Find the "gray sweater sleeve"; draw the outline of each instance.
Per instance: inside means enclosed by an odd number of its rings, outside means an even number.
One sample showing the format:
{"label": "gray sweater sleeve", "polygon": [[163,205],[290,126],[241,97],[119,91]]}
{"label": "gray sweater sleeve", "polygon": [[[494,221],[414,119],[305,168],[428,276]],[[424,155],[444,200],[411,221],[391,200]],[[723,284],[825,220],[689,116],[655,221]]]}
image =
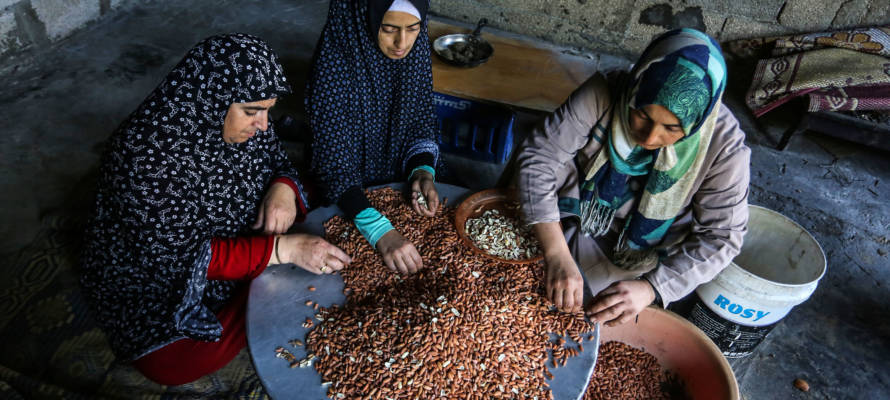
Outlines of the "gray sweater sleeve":
{"label": "gray sweater sleeve", "polygon": [[565,179],[568,164],[572,164],[577,153],[590,142],[598,148],[598,141],[591,139],[591,131],[597,121],[606,111],[610,100],[605,79],[602,75],[594,75],[573,93],[562,106],[545,118],[532,132],[523,144],[517,157],[518,171],[518,190],[523,220],[529,224],[558,221],[560,217],[557,194]]}

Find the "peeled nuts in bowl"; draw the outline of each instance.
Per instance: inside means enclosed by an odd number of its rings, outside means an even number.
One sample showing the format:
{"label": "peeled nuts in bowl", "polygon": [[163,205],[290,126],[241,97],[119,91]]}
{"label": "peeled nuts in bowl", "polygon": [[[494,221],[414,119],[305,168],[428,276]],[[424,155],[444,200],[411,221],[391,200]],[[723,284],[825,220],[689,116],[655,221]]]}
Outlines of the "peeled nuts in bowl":
{"label": "peeled nuts in bowl", "polygon": [[458,206],[455,215],[456,230],[462,242],[476,253],[497,261],[517,264],[534,263],[543,259],[542,250],[531,229],[520,221],[518,204],[515,191],[508,189],[487,189],[471,195]]}

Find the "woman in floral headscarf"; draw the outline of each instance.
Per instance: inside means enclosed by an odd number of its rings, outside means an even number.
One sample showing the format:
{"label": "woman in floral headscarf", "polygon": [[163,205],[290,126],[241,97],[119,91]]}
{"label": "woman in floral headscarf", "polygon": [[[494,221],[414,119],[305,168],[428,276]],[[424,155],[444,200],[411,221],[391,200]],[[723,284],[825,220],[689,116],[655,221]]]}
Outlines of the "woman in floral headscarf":
{"label": "woman in floral headscarf", "polygon": [[224,366],[246,345],[245,325],[246,286],[238,282],[256,278],[269,264],[294,263],[315,274],[341,269],[350,259],[344,252],[320,238],[302,234],[282,235],[307,207],[297,176],[268,120],[268,113],[279,97],[291,92],[276,54],[261,40],[243,33],[211,37],[197,44],[114,133],[101,163],[96,209],[86,233],[81,282],[118,359],[129,361],[147,377],[161,384],[174,385],[191,382]]}
{"label": "woman in floral headscarf", "polygon": [[727,71],[718,43],[703,33],[686,28],[662,34],[647,47],[631,72],[607,79],[597,74],[580,88],[527,139],[519,155],[520,170],[518,183],[524,220],[531,224],[545,251],[547,295],[559,309],[574,311],[582,308],[584,279],[596,297],[585,311],[595,320],[612,324],[629,321],[651,302],[663,306],[680,299],[724,269],[739,252],[746,227],[750,152],[735,118],[721,102]]}

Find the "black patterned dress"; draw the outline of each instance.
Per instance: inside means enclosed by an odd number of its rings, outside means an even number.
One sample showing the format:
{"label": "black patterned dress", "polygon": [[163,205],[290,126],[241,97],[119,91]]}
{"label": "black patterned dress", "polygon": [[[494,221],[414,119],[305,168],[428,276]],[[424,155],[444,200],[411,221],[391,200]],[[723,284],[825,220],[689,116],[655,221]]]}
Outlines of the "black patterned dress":
{"label": "black patterned dress", "polygon": [[214,314],[231,297],[235,282],[207,280],[207,268],[211,258],[211,239],[244,235],[257,215],[258,207],[272,178],[287,177],[298,183],[296,174],[271,126],[244,143],[226,144],[222,137],[223,122],[230,104],[277,98],[291,92],[276,54],[260,39],[241,33],[208,38],[197,44],[113,134],[102,160],[95,211],[86,233],[81,283],[118,358],[131,361],[182,338],[213,342],[220,337],[222,327]]}

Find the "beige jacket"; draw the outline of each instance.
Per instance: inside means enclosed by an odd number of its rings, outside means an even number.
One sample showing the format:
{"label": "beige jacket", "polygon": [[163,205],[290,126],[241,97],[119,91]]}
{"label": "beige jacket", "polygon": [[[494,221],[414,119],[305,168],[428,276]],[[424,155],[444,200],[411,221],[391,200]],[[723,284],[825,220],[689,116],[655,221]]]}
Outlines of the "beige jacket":
{"label": "beige jacket", "polygon": [[[600,238],[592,239],[581,234],[571,219],[563,220],[563,227],[574,257],[594,295],[614,281],[638,277],[643,273],[662,297],[664,306],[689,294],[699,285],[709,281],[732,261],[740,250],[748,218],[748,194],[750,150],[744,143],[744,135],[731,111],[721,105],[712,140],[705,159],[703,171],[698,177],[681,213],[669,230],[660,246],[667,254],[654,269],[647,271],[624,271],[612,265],[608,258],[627,214],[637,204],[628,204],[617,212],[609,233]],[[540,124],[524,142],[518,155],[518,185],[523,217],[528,224],[557,221],[572,214],[560,213],[558,198],[578,198],[580,193],[578,166],[584,167],[601,148],[601,144],[591,135],[594,130],[608,126],[612,96],[604,75],[594,75],[573,93],[564,104]]]}

